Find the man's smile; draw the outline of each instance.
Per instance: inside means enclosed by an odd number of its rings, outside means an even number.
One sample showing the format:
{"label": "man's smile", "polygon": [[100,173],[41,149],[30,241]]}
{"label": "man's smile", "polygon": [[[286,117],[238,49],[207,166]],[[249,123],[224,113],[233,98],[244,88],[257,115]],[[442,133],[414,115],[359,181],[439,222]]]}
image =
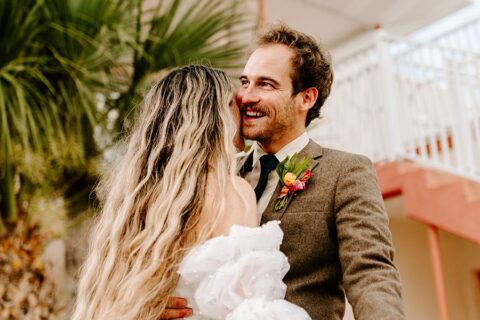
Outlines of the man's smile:
{"label": "man's smile", "polygon": [[266,113],[258,109],[254,108],[246,107],[247,108],[243,108],[242,113],[244,122],[245,121],[251,121],[262,118],[266,116]]}

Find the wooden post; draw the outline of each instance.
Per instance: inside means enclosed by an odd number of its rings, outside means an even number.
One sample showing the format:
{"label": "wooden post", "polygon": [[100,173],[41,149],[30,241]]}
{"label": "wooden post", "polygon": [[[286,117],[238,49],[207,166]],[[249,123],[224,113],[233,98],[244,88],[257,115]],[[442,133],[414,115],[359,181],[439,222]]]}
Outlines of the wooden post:
{"label": "wooden post", "polygon": [[259,7],[258,26],[258,30],[262,30],[264,28],[266,20],[265,11],[265,1],[263,0],[259,0]]}
{"label": "wooden post", "polygon": [[430,225],[428,227],[428,232],[429,244],[433,267],[435,281],[437,301],[439,309],[440,316],[440,320],[449,320],[445,285],[442,265],[440,251],[438,231],[437,227]]}
{"label": "wooden post", "polygon": [[394,65],[394,61],[389,50],[389,45],[383,30],[380,29],[375,32],[375,44],[379,57],[379,78],[382,84],[382,89],[380,93],[381,101],[386,117],[387,124],[385,127],[384,135],[383,139],[387,139],[385,145],[389,150],[387,156],[390,161],[398,160],[405,152],[402,143],[402,128],[399,121],[400,117],[397,89]]}

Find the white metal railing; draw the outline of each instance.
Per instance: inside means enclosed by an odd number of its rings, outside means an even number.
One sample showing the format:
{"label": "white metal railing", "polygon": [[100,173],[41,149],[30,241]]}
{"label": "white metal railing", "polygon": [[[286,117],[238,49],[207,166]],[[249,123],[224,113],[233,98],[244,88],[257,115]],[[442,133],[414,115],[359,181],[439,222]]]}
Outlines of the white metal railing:
{"label": "white metal railing", "polygon": [[314,123],[309,130],[311,137],[324,145],[367,155],[376,162],[407,158],[475,179],[480,179],[480,19],[427,42],[416,42],[409,39],[391,36],[379,30],[368,45],[363,44],[360,50],[335,63],[335,80],[331,95],[324,108],[323,119]]}

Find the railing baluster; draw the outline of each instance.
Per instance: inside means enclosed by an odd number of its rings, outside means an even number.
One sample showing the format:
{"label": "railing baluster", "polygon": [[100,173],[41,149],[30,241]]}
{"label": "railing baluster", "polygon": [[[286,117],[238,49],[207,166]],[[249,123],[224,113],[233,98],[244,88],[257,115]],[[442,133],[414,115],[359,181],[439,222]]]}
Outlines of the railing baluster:
{"label": "railing baluster", "polygon": [[403,157],[413,158],[436,167],[480,180],[480,36],[480,21],[475,21],[438,37],[425,44],[408,39],[387,35],[381,30],[376,33],[370,44],[362,43],[362,48],[350,56],[335,63],[335,82],[325,110],[326,118],[314,126],[321,143],[324,135],[329,146],[353,152],[365,154],[375,161],[388,161]]}
{"label": "railing baluster", "polygon": [[398,122],[399,117],[397,112],[399,112],[397,102],[394,70],[389,49],[388,43],[384,34],[381,30],[377,33],[376,46],[379,56],[379,70],[380,80],[379,84],[382,89],[377,91],[382,94],[382,105],[385,111],[388,131],[383,133],[383,137],[388,137],[389,141],[389,160],[394,160],[401,157],[402,153],[403,153],[401,139],[401,128]]}

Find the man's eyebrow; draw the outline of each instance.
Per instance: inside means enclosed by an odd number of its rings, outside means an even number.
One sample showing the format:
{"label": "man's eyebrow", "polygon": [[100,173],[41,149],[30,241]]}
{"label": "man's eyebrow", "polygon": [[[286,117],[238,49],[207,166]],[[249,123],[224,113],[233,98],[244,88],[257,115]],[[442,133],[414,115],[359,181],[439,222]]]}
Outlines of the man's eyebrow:
{"label": "man's eyebrow", "polygon": [[[258,77],[257,81],[269,81],[276,85],[280,85],[280,83],[276,80],[270,77],[265,76],[262,76]],[[239,80],[242,80],[247,79],[249,78],[245,75],[241,75],[239,78]]]}

